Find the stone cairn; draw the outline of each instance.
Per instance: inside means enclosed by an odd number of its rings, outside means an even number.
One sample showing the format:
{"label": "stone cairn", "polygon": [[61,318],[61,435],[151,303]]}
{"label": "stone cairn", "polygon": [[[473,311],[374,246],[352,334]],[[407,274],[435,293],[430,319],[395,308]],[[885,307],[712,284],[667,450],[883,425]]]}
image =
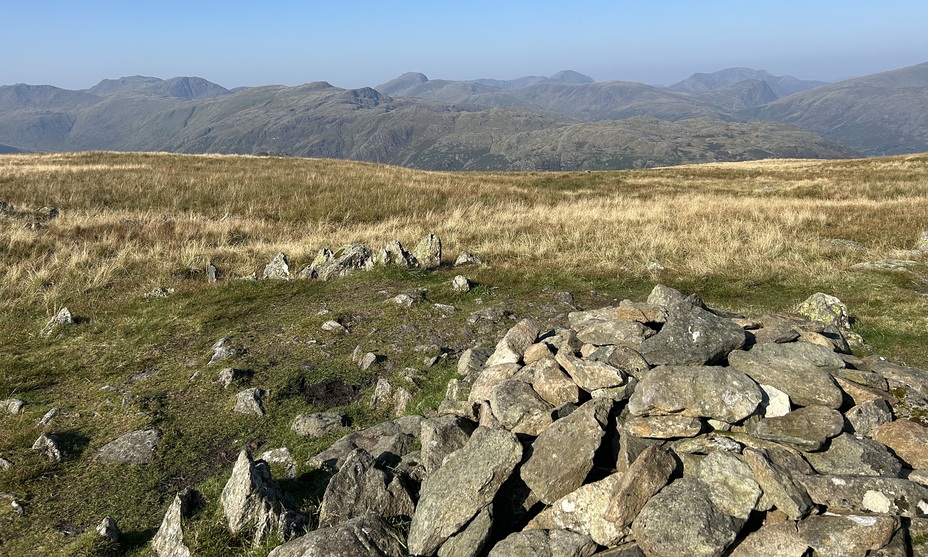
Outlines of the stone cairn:
{"label": "stone cairn", "polygon": [[[493,351],[466,350],[436,417],[407,416],[347,435],[307,463],[334,471],[320,506],[318,521],[308,531],[269,477],[266,465],[243,453],[222,498],[231,529],[247,526],[265,537],[276,532],[284,541],[269,556],[356,555],[471,557],[565,556],[758,557],[928,555],[928,429],[924,424],[928,393],[928,371],[892,364],[880,357],[861,359],[849,354],[847,310],[837,299],[817,294],[803,306],[807,319],[794,314],[747,317],[707,308],[698,297],[657,285],[645,304],[623,300],[618,306],[569,314],[570,327],[543,332],[534,320],[522,320],[508,331]],[[182,531],[170,523],[161,529]]]}

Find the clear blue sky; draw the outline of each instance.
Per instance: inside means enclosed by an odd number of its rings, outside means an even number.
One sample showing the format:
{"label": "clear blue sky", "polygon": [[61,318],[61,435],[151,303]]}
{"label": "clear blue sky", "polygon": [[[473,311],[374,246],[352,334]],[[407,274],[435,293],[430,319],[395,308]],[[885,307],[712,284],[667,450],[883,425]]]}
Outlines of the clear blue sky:
{"label": "clear blue sky", "polygon": [[806,79],[834,80],[928,62],[928,4],[925,0],[845,1],[824,0],[754,2],[739,0],[546,2],[542,0],[390,1],[189,1],[1,0],[0,5],[0,84],[49,84],[67,88],[88,88],[103,79],[137,74],[160,77],[199,76],[228,87],[327,81],[341,87],[374,86],[408,71],[421,71],[432,79],[514,78],[526,75],[550,75],[562,69],[574,69],[599,81],[622,80],[668,85],[696,72],[710,72],[733,66],[745,66]]}

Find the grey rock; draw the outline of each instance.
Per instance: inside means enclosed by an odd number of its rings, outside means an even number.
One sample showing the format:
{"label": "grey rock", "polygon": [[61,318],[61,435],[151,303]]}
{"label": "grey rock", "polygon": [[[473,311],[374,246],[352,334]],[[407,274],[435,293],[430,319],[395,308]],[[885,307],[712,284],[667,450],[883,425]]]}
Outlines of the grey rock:
{"label": "grey rock", "polygon": [[490,351],[480,347],[475,347],[466,350],[461,353],[458,362],[458,374],[463,377],[473,376],[478,373],[484,366],[490,355]]}
{"label": "grey rock", "polygon": [[0,471],[6,471],[11,469],[13,465],[11,461],[10,461],[5,458],[0,457]]}
{"label": "grey rock", "polygon": [[763,400],[762,390],[750,377],[734,369],[708,366],[661,366],[644,374],[629,402],[628,409],[634,415],[652,415],[681,414],[686,416],[712,418],[735,424],[755,413]]}
{"label": "grey rock", "polygon": [[520,476],[525,483],[540,500],[549,504],[580,487],[593,465],[593,457],[600,445],[611,407],[613,402],[605,400],[591,400],[566,417],[556,421],[541,433],[532,444],[532,454],[520,469]]}
{"label": "grey rock", "polygon": [[10,399],[0,400],[0,412],[5,411],[12,415],[16,415],[22,413],[25,403],[22,399],[11,398]]}
{"label": "grey rock", "polygon": [[50,336],[62,327],[70,326],[75,324],[75,321],[70,311],[67,307],[62,307],[46,324],[41,332],[45,336]]}
{"label": "grey rock", "polygon": [[742,454],[746,462],[751,469],[757,482],[763,490],[763,497],[772,505],[784,513],[792,520],[798,520],[806,516],[812,510],[812,502],[803,486],[794,481],[789,471],[769,460],[766,451],[749,448],[745,448]]}
{"label": "grey rock", "polygon": [[411,307],[416,301],[414,297],[410,295],[405,293],[401,293],[396,296],[389,301],[399,306],[407,307]]}
{"label": "grey rock", "polygon": [[237,393],[233,411],[242,414],[262,416],[266,413],[263,402],[268,392],[260,388],[249,388]]}
{"label": "grey rock", "polygon": [[580,391],[577,385],[564,372],[554,359],[544,358],[524,368],[526,372],[531,374],[531,383],[534,390],[540,397],[555,407],[559,407],[569,403],[578,404],[580,395]]}
{"label": "grey rock", "polygon": [[342,324],[337,321],[333,320],[327,320],[321,326],[322,330],[329,332],[338,333],[347,333],[347,329]]}
{"label": "grey rock", "polygon": [[308,460],[307,465],[319,469],[338,470],[349,453],[358,448],[362,448],[370,454],[378,461],[388,465],[397,463],[405,455],[410,452],[415,438],[420,435],[422,417],[408,416],[401,419],[382,423],[366,429],[348,434],[337,441],[329,448],[319,453]]}
{"label": "grey rock", "polygon": [[494,499],[500,487],[509,477],[522,458],[522,448],[515,435],[504,430],[478,427],[463,448],[452,454],[439,469],[423,482],[417,507],[410,526],[408,541],[408,552],[413,555],[432,555],[450,537],[458,532]]}
{"label": "grey rock", "polygon": [[513,378],[520,372],[522,366],[516,363],[509,363],[485,367],[474,380],[467,401],[473,403],[488,400],[495,388],[504,382]]}
{"label": "grey rock", "polygon": [[211,365],[220,361],[240,356],[244,351],[240,348],[232,346],[229,338],[223,337],[216,341],[211,347],[213,353],[207,365]]}
{"label": "grey rock", "polygon": [[626,383],[627,377],[618,369],[610,365],[601,362],[584,360],[576,357],[565,351],[559,351],[556,356],[556,360],[579,387],[589,392],[594,390],[620,386]]}
{"label": "grey rock", "polygon": [[383,377],[379,377],[372,394],[369,404],[370,408],[377,408],[383,406],[392,400],[393,390],[393,386],[388,380]]}
{"label": "grey rock", "polygon": [[810,548],[808,544],[799,533],[796,522],[791,521],[765,523],[759,530],[752,532],[732,549],[728,557],[807,557]]}
{"label": "grey rock", "polygon": [[456,275],[453,279],[451,283],[451,287],[454,292],[458,292],[463,293],[469,292],[471,288],[471,283],[467,278],[462,275]]}
{"label": "grey rock", "polygon": [[903,467],[900,461],[888,450],[884,444],[865,438],[859,438],[846,432],[831,439],[823,451],[805,454],[806,459],[818,473],[834,475],[856,475],[897,477]]}
{"label": "grey rock", "polygon": [[528,383],[515,379],[510,379],[497,386],[490,394],[489,401],[493,414],[503,426],[515,433],[521,433],[536,436],[551,424],[554,407],[540,397]]}
{"label": "grey rock", "polygon": [[909,545],[907,529],[902,528],[896,531],[889,542],[883,547],[868,554],[871,557],[908,557],[912,554]]}
{"label": "grey rock", "polygon": [[861,385],[878,389],[884,391],[888,390],[887,380],[881,375],[875,372],[863,369],[842,368],[834,371],[834,375]]}
{"label": "grey rock", "polygon": [[893,517],[861,516],[812,516],[798,523],[798,534],[813,550],[815,557],[864,557],[888,544],[899,526],[899,520]]}
{"label": "grey rock", "polygon": [[290,430],[295,434],[299,436],[306,436],[317,438],[325,436],[331,433],[343,431],[347,428],[347,417],[345,414],[330,412],[321,412],[323,413],[303,414],[296,416],[291,424]]}
{"label": "grey rock", "polygon": [[265,267],[263,274],[263,278],[267,279],[282,280],[290,280],[290,270],[286,254],[278,252]]}
{"label": "grey rock", "polygon": [[483,263],[479,258],[467,252],[461,252],[454,262],[453,266],[456,267],[472,265],[482,265]]}
{"label": "grey rock", "polygon": [[915,390],[924,398],[928,398],[928,371],[917,368],[908,367],[895,364],[880,358],[872,358],[867,361],[873,370],[887,379],[901,383]]}
{"label": "grey rock", "polygon": [[672,444],[673,451],[678,454],[698,454],[707,455],[717,451],[724,451],[740,453],[743,447],[740,443],[724,435],[711,433],[693,438],[678,440]]}
{"label": "grey rock", "polygon": [[440,416],[442,417],[428,419],[422,422],[421,433],[421,461],[427,473],[431,473],[440,468],[445,458],[465,445],[476,428],[476,424],[469,420],[453,415]]}
{"label": "grey rock", "polygon": [[[924,251],[928,250],[928,231],[922,231],[920,234],[915,246],[914,249]],[[9,208],[12,210],[12,207]]]}
{"label": "grey rock", "polygon": [[738,455],[724,451],[716,451],[705,457],[698,465],[696,472],[696,477],[708,486],[710,499],[717,507],[730,516],[743,520],[747,520],[751,512],[755,510],[763,492],[756,480],[751,468]]}
{"label": "grey rock", "polygon": [[677,466],[676,460],[664,447],[652,446],[643,450],[638,457],[621,477],[613,492],[613,495],[604,515],[605,519],[612,522],[619,529],[624,529],[631,525],[647,502],[667,484]]}
{"label": "grey rock", "polygon": [[699,307],[704,309],[705,307],[701,299],[695,294],[685,295],[674,289],[658,283],[652,290],[647,299],[647,304],[667,308],[672,305],[677,304],[682,302],[692,306]]}
{"label": "grey rock", "polygon": [[617,317],[624,319],[630,319],[641,323],[662,324],[666,322],[667,314],[666,310],[662,306],[645,303],[637,303],[627,299],[621,301],[616,312]]}
{"label": "grey rock", "polygon": [[688,416],[680,414],[646,417],[637,417],[626,420],[625,424],[629,432],[638,437],[652,439],[669,439],[695,437],[704,431],[705,423],[701,418]]}
{"label": "grey rock", "polygon": [[836,297],[819,292],[812,295],[800,304],[797,309],[798,314],[810,320],[833,326],[841,330],[851,331],[850,316],[847,306]]}
{"label": "grey rock", "polygon": [[212,261],[208,261],[206,267],[206,271],[207,279],[208,283],[214,283],[218,281],[219,275],[219,269],[214,265]]}
{"label": "grey rock", "polygon": [[56,218],[61,214],[58,208],[54,206],[43,206],[35,211],[35,216],[42,220],[50,220]]}
{"label": "grey rock", "polygon": [[259,455],[259,460],[263,460],[269,465],[278,465],[282,466],[287,477],[291,479],[296,478],[296,472],[297,464],[289,449],[285,447],[273,449],[265,451]]}
{"label": "grey rock", "polygon": [[747,428],[748,433],[754,437],[788,445],[800,450],[809,452],[819,450],[827,440],[840,434],[844,427],[844,417],[835,410],[821,406],[808,406],[793,411],[782,417],[760,419],[755,422],[749,422]]}
{"label": "grey rock", "polygon": [[318,529],[278,546],[269,553],[268,557],[403,557],[408,555],[404,547],[401,532],[388,524],[380,517],[372,516],[364,516],[349,521],[338,526]]}
{"label": "grey rock", "polygon": [[152,548],[159,557],[191,557],[190,550],[184,542],[183,519],[188,517],[198,496],[196,492],[189,489],[185,489],[176,495],[164,516],[161,524],[151,543]]}
{"label": "grey rock", "polygon": [[144,295],[145,298],[153,299],[162,298],[167,298],[171,294],[175,292],[175,288],[157,287],[151,290]]}
{"label": "grey rock", "polygon": [[555,357],[548,345],[542,342],[538,342],[527,347],[523,355],[523,361],[526,366],[534,364],[542,360],[551,360]]}
{"label": "grey rock", "polygon": [[632,534],[646,555],[659,555],[663,557],[719,557],[735,539],[741,527],[741,522],[727,515],[712,502],[709,487],[698,479],[682,478],[673,482],[651,498],[639,513],[632,526]]}
{"label": "grey rock", "polygon": [[15,209],[13,205],[4,201],[0,200],[0,215],[11,215],[15,213]]}
{"label": "grey rock", "polygon": [[151,462],[158,445],[163,436],[162,430],[153,427],[127,433],[106,444],[98,450],[94,457],[94,461],[105,464],[147,464]]}
{"label": "grey rock", "polygon": [[928,488],[905,479],[868,476],[830,475],[800,475],[793,478],[804,486],[813,502],[824,506],[830,512],[841,514],[858,514],[893,515],[911,517],[928,514]]}
{"label": "grey rock", "polygon": [[492,504],[480,511],[472,521],[461,531],[449,538],[438,550],[438,557],[477,557],[483,554],[492,532],[493,520]]}
{"label": "grey rock", "polygon": [[745,373],[759,383],[771,385],[787,394],[793,403],[801,406],[820,405],[832,408],[839,408],[843,401],[843,396],[830,373],[844,366],[844,361],[836,354],[822,347],[806,343],[790,343],[786,344],[757,344],[748,351],[736,351],[729,354],[729,363],[732,368]]}
{"label": "grey rock", "polygon": [[95,529],[96,533],[101,537],[113,542],[118,542],[121,535],[121,533],[115,520],[107,515]]}
{"label": "grey rock", "polygon": [[646,557],[639,545],[635,542],[627,542],[604,550],[596,553],[593,557]]}
{"label": "grey rock", "polygon": [[300,271],[300,277],[325,281],[346,276],[358,270],[369,270],[374,264],[369,251],[363,244],[345,244],[332,253],[326,249],[321,250],[310,264]]}
{"label": "grey rock", "polygon": [[234,368],[224,368],[219,372],[217,380],[224,389],[229,387],[232,383],[240,381],[248,377],[252,374],[250,370]]}
{"label": "grey rock", "polygon": [[878,426],[872,433],[872,438],[888,447],[911,468],[923,470],[928,470],[928,428],[908,420],[897,420]]}
{"label": "grey rock", "polygon": [[611,474],[602,480],[584,485],[557,500],[534,518],[525,526],[524,530],[549,530],[564,529],[590,536],[599,546],[615,546],[626,534],[625,525],[618,525],[604,516],[613,500],[613,494],[623,479],[623,474]]}
{"label": "grey rock", "polygon": [[591,320],[584,323],[577,329],[577,338],[582,342],[599,346],[606,345],[625,345],[635,348],[641,345],[642,341],[654,335],[655,331],[636,321],[614,317],[607,320]]}
{"label": "grey rock", "polygon": [[588,536],[567,530],[534,530],[522,532],[515,532],[496,544],[489,553],[487,557],[590,557],[596,552],[597,546]]}
{"label": "grey rock", "polygon": [[643,357],[635,350],[626,346],[617,345],[599,347],[590,354],[588,358],[590,360],[604,362],[618,369],[624,373],[640,379],[651,367]]}
{"label": "grey rock", "polygon": [[404,268],[409,268],[414,266],[414,261],[408,252],[405,250],[400,242],[395,240],[387,243],[373,256],[373,264],[378,265],[389,265],[398,266]]}
{"label": "grey rock", "polygon": [[428,269],[436,269],[441,265],[442,249],[441,239],[436,234],[429,234],[417,244],[412,253],[421,268]]}
{"label": "grey rock", "polygon": [[366,371],[372,368],[381,359],[378,355],[372,352],[366,352],[361,358],[358,364],[359,369]]}
{"label": "grey rock", "polygon": [[319,511],[319,527],[324,528],[344,523],[352,519],[371,514],[385,518],[409,518],[413,513],[415,506],[409,490],[399,477],[376,467],[373,457],[362,449],[357,449],[347,456],[344,463],[337,473],[331,478],[325,491]]}
{"label": "grey rock", "polygon": [[679,302],[667,307],[668,315],[666,322],[657,334],[643,341],[637,351],[652,365],[698,365],[719,363],[725,359],[729,353],[742,347],[747,339],[744,330],[729,319],[721,318],[710,312],[684,302]]}
{"label": "grey rock", "polygon": [[485,365],[489,367],[504,364],[521,363],[525,349],[535,342],[540,331],[540,326],[534,320],[528,319],[524,319],[511,328],[498,343],[494,351],[488,359]]}
{"label": "grey rock", "polygon": [[759,385],[764,393],[764,400],[761,406],[763,413],[763,417],[767,418],[780,417],[785,415],[792,410],[791,402],[788,395],[774,386],[761,384]]}
{"label": "grey rock", "polygon": [[56,463],[60,463],[62,459],[60,440],[56,435],[42,433],[36,440],[31,447],[34,450],[41,451],[45,459]]}
{"label": "grey rock", "polygon": [[227,526],[232,533],[247,532],[251,535],[256,546],[261,544],[268,536],[277,535],[285,541],[302,534],[306,524],[306,519],[297,513],[291,501],[282,493],[274,480],[266,463],[262,461],[253,461],[251,455],[246,451],[241,451],[233,468],[232,475],[221,492],[221,505]]}
{"label": "grey rock", "polygon": [[54,407],[49,409],[37,423],[38,426],[43,427],[49,425],[54,418],[58,415],[59,411],[58,407]]}
{"label": "grey rock", "polygon": [[559,328],[554,331],[554,334],[546,336],[541,340],[556,352],[565,352],[573,354],[580,350],[582,344],[577,338],[576,333],[573,329],[567,328]]}

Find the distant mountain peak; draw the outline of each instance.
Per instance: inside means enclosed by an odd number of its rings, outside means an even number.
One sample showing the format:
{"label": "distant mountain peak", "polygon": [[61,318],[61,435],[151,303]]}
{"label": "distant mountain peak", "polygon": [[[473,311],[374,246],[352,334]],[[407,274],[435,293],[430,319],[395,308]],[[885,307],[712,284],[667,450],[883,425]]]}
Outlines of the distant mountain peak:
{"label": "distant mountain peak", "polygon": [[108,96],[127,93],[141,93],[156,96],[165,96],[186,99],[193,99],[208,98],[227,94],[231,92],[221,86],[199,77],[176,77],[165,80],[155,77],[137,75],[111,79],[104,79],[87,91],[98,96]]}
{"label": "distant mountain peak", "polygon": [[425,74],[417,72],[406,72],[398,77],[373,88],[387,95],[393,95],[421,84],[430,81]]}
{"label": "distant mountain peak", "polygon": [[547,81],[552,82],[560,82],[578,84],[592,83],[595,81],[590,77],[572,70],[564,70],[559,72],[558,72],[548,78]]}
{"label": "distant mountain peak", "polygon": [[668,87],[671,91],[694,93],[699,93],[713,91],[734,85],[742,81],[755,80],[763,81],[768,84],[777,97],[782,97],[824,85],[827,82],[804,80],[800,80],[792,76],[776,76],[764,70],[757,70],[745,67],[735,67],[721,70],[711,73],[695,73],[683,80]]}

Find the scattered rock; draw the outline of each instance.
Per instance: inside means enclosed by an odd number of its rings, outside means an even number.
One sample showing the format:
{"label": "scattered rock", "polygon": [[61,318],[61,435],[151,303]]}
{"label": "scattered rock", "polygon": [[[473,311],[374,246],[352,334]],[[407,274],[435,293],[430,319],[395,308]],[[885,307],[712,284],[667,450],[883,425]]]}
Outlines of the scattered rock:
{"label": "scattered rock", "polygon": [[347,329],[342,324],[337,321],[333,320],[328,320],[323,323],[321,327],[324,331],[336,333],[348,333]]}
{"label": "scattered rock", "polygon": [[218,381],[224,389],[228,388],[233,382],[238,382],[252,375],[251,370],[232,368],[225,368],[218,373]]}
{"label": "scattered rock", "polygon": [[217,362],[228,359],[240,356],[244,353],[243,349],[231,346],[229,338],[223,337],[216,341],[211,347],[213,353],[207,365],[211,365]]}
{"label": "scattered rock", "polygon": [[10,399],[0,400],[0,412],[5,411],[12,415],[16,415],[22,413],[25,403],[22,399],[11,398]]}
{"label": "scattered rock", "polygon": [[62,307],[46,324],[41,332],[45,336],[50,336],[62,327],[70,326],[75,324],[75,320],[70,311],[67,307]]}
{"label": "scattered rock", "polygon": [[419,242],[413,250],[413,255],[419,266],[424,269],[436,269],[441,265],[442,249],[441,239],[436,234],[430,234]]}
{"label": "scattered rock", "polygon": [[218,281],[219,277],[219,269],[214,265],[212,261],[208,261],[205,269],[208,283],[214,283]]}
{"label": "scattered rock", "polygon": [[233,411],[237,413],[251,415],[264,416],[266,412],[264,408],[264,399],[268,392],[263,389],[259,388],[250,388],[236,393],[236,399]]}
{"label": "scattered rock", "polygon": [[451,283],[451,287],[453,291],[458,292],[465,293],[471,290],[471,283],[467,278],[462,275],[456,275],[453,279]]}
{"label": "scattered rock", "polygon": [[145,298],[167,298],[171,294],[175,292],[175,288],[157,287],[145,294]]}
{"label": "scattered rock", "polygon": [[105,464],[148,464],[152,461],[156,449],[163,436],[162,430],[152,427],[127,433],[106,444],[98,450],[94,457],[95,462]]}
{"label": "scattered rock", "polygon": [[44,458],[56,463],[60,463],[62,459],[59,436],[44,433],[38,437],[31,447],[34,450],[41,451]]}
{"label": "scattered rock", "polygon": [[259,460],[264,460],[268,465],[277,464],[283,466],[286,476],[291,479],[296,478],[296,472],[297,464],[289,449],[285,447],[273,449],[264,452],[259,455]]}
{"label": "scattered rock", "polygon": [[290,280],[290,270],[286,254],[278,252],[265,267],[263,274],[263,278],[267,279],[284,280]]}
{"label": "scattered rock", "polygon": [[164,516],[161,524],[151,543],[152,548],[159,557],[191,557],[191,553],[184,541],[184,533],[182,525],[183,519],[188,518],[200,494],[192,490],[186,489],[176,495]]}
{"label": "scattered rock", "polygon": [[453,266],[456,267],[472,265],[483,265],[482,261],[477,257],[467,252],[461,252],[455,260]]}
{"label": "scattered rock", "polygon": [[96,533],[101,537],[113,542],[118,542],[121,535],[121,533],[115,520],[107,515],[95,529]]}
{"label": "scattered rock", "polygon": [[347,429],[348,422],[346,414],[330,412],[321,412],[323,413],[305,414],[301,414],[295,417],[290,428],[293,433],[299,436],[307,436],[315,438],[319,438],[335,432],[339,432]]}
{"label": "scattered rock", "polygon": [[374,265],[389,265],[398,266],[404,268],[409,268],[415,266],[415,261],[403,247],[400,242],[395,240],[387,243],[374,255],[372,261]]}
{"label": "scattered rock", "polygon": [[420,434],[422,418],[417,416],[404,416],[393,421],[380,424],[367,429],[351,433],[338,440],[329,448],[310,458],[307,464],[311,467],[338,471],[348,454],[357,448],[362,448],[374,457],[378,461],[388,465],[395,465],[405,455],[410,451],[414,440]]}
{"label": "scattered rock", "polygon": [[376,467],[373,457],[362,449],[357,449],[346,457],[345,461],[339,470],[330,480],[324,494],[319,512],[319,527],[324,528],[344,523],[354,518],[372,514],[386,519],[411,517],[415,508],[412,496],[403,481],[397,476]]}
{"label": "scattered rock", "polygon": [[53,419],[58,415],[59,411],[58,407],[53,407],[44,414],[42,418],[38,421],[37,426],[44,427],[50,424]]}
{"label": "scattered rock", "polygon": [[404,557],[408,555],[404,547],[402,533],[379,517],[373,516],[363,516],[337,526],[317,529],[277,547],[269,553],[267,557],[353,557],[364,556],[393,557]]}
{"label": "scattered rock", "polygon": [[299,273],[302,278],[310,278],[323,281],[327,281],[334,278],[343,277],[357,270],[367,270],[373,267],[374,262],[369,251],[363,244],[345,244],[333,253],[326,249],[321,250],[314,260]]}

